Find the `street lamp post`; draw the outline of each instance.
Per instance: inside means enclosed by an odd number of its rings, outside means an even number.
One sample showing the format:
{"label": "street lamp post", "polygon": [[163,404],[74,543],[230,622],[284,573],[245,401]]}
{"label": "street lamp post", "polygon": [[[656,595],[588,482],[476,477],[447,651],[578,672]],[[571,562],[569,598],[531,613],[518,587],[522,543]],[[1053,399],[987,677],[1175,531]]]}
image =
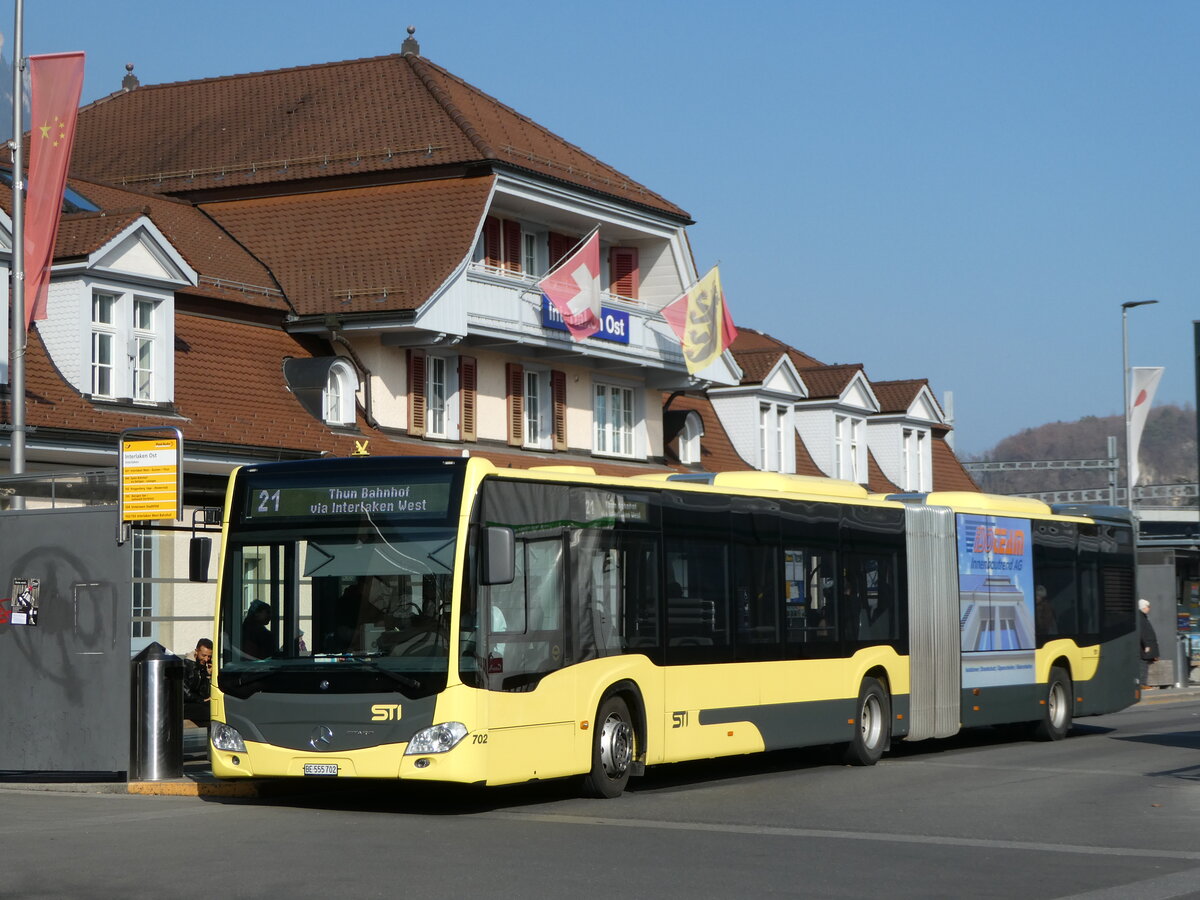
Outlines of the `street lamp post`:
{"label": "street lamp post", "polygon": [[1128,357],[1128,331],[1127,320],[1128,310],[1140,306],[1156,304],[1158,300],[1144,300],[1122,302],[1123,370],[1124,404],[1124,422],[1126,449],[1125,467],[1127,492],[1127,506],[1136,519],[1134,499],[1134,486],[1132,482],[1134,448],[1132,447],[1131,434],[1131,376]]}

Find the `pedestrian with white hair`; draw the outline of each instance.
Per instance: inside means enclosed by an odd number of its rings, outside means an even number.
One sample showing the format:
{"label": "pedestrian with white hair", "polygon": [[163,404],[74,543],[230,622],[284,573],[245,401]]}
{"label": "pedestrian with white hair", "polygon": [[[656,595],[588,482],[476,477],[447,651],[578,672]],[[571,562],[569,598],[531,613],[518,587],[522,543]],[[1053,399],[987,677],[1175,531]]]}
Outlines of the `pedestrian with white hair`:
{"label": "pedestrian with white hair", "polygon": [[1140,649],[1140,685],[1143,690],[1149,688],[1149,672],[1150,664],[1159,658],[1159,648],[1155,631],[1149,619],[1150,602],[1143,598],[1138,601],[1140,613],[1139,621]]}

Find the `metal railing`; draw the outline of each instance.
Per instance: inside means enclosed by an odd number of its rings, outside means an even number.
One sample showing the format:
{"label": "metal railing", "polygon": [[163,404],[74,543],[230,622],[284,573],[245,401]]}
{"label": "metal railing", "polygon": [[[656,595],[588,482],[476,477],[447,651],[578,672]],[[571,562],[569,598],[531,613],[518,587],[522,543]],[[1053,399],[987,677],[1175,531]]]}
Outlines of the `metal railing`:
{"label": "metal railing", "polygon": [[16,475],[0,476],[0,510],[12,509],[16,498],[23,498],[28,508],[56,509],[67,507],[117,505],[119,478],[117,468],[55,473],[31,473]]}

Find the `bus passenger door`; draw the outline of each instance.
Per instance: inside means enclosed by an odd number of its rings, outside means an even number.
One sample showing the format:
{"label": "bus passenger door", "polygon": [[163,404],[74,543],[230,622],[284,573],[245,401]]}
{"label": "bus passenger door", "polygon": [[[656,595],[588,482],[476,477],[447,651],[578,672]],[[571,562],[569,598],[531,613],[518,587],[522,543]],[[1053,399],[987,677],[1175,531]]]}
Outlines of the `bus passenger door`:
{"label": "bus passenger door", "polygon": [[568,774],[571,769],[575,724],[573,719],[574,671],[564,667],[565,634],[564,619],[565,549],[563,538],[559,536],[516,541],[514,581],[509,585],[492,585],[485,590],[487,609],[484,619],[489,632],[485,659],[488,703],[489,781],[495,784]]}

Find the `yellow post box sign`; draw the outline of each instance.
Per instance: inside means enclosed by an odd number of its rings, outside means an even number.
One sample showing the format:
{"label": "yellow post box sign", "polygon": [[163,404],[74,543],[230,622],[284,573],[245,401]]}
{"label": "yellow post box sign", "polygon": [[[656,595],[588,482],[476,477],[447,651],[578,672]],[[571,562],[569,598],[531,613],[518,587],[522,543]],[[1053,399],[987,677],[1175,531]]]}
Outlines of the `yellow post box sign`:
{"label": "yellow post box sign", "polygon": [[134,437],[131,430],[122,434],[120,458],[120,501],[122,522],[181,518],[182,513],[182,484],[181,475],[182,439],[177,430],[175,438]]}

